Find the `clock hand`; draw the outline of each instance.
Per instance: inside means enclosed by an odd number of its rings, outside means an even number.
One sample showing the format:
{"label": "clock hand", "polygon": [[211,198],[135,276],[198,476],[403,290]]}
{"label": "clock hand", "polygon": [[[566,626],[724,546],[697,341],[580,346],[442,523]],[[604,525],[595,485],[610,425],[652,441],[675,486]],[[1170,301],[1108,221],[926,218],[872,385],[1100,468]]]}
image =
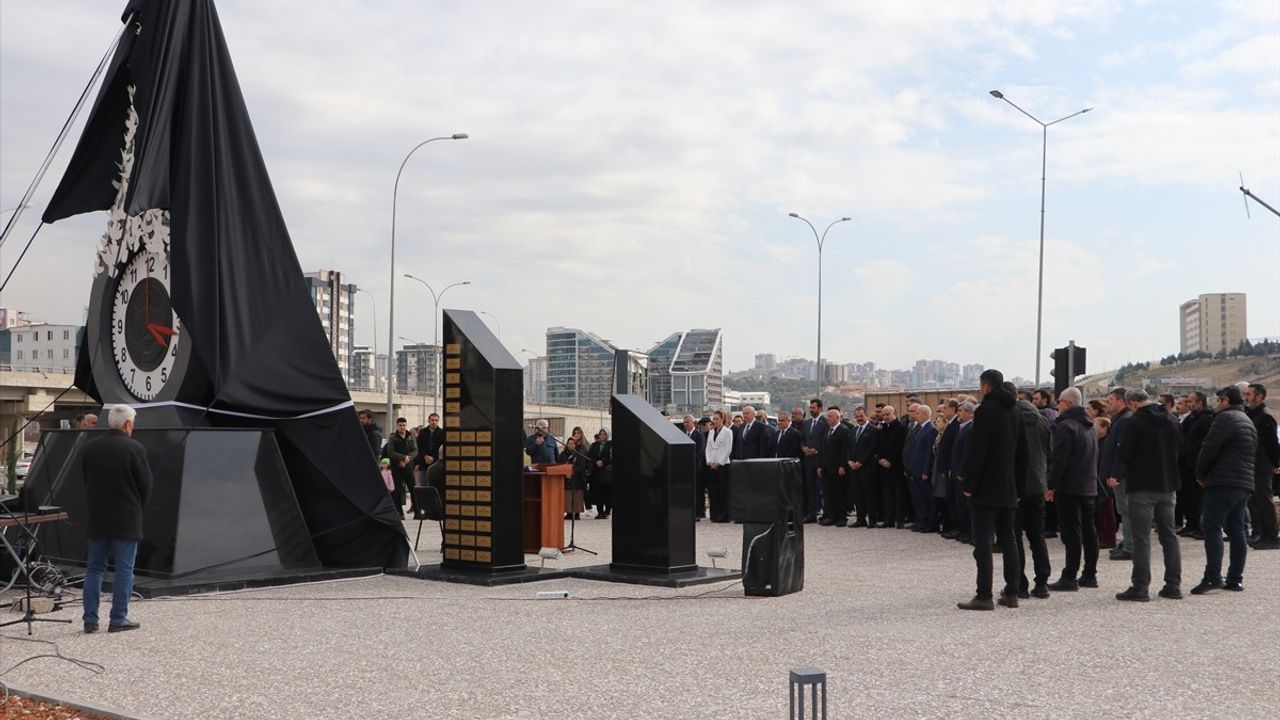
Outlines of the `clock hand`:
{"label": "clock hand", "polygon": [[156,323],[147,322],[146,327],[158,344],[163,347],[167,346],[166,337],[170,337],[176,335],[177,331],[170,327],[160,325]]}

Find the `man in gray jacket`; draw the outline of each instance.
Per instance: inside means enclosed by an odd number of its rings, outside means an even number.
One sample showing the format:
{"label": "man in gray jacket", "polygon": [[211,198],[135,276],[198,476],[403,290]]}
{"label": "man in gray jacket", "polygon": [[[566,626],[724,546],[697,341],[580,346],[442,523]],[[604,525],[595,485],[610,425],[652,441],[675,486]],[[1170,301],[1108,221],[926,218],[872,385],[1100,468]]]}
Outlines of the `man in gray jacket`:
{"label": "man in gray jacket", "polygon": [[[1097,434],[1081,402],[1079,389],[1067,388],[1059,398],[1059,417],[1053,430],[1051,458],[1049,468],[1046,497],[1054,500],[1057,506],[1062,539],[1066,553],[1065,563],[1059,580],[1048,585],[1048,589],[1060,591],[1075,591],[1082,587],[1097,588],[1096,566],[1098,557],[1098,540],[1095,522],[1095,502],[1097,494],[1098,444]],[[1084,564],[1081,572],[1082,550]]]}
{"label": "man in gray jacket", "polygon": [[[1020,429],[1027,447],[1027,463],[1023,476],[1019,478],[1019,499],[1014,518],[1019,563],[1022,573],[1019,589],[1019,597],[1024,599],[1032,596],[1043,599],[1049,597],[1047,583],[1051,573],[1051,566],[1044,536],[1045,506],[1047,491],[1048,460],[1050,451],[1050,421],[1031,401],[1019,400],[1016,406],[1019,415]],[[1026,574],[1026,552],[1023,541],[1024,534],[1031,549],[1034,572],[1034,587],[1029,583]],[[1078,406],[1079,390],[1073,396]]]}
{"label": "man in gray jacket", "polygon": [[[1190,593],[1199,595],[1221,588],[1236,591],[1243,590],[1242,578],[1248,550],[1245,528],[1246,507],[1254,489],[1254,469],[1258,440],[1256,429],[1245,413],[1241,394],[1238,388],[1229,385],[1218,392],[1219,411],[1215,416],[1203,443],[1195,467],[1196,482],[1203,487],[1201,529],[1204,534],[1206,564],[1203,579]],[[1230,542],[1230,560],[1225,585],[1221,573],[1223,554],[1222,530],[1225,525]]]}

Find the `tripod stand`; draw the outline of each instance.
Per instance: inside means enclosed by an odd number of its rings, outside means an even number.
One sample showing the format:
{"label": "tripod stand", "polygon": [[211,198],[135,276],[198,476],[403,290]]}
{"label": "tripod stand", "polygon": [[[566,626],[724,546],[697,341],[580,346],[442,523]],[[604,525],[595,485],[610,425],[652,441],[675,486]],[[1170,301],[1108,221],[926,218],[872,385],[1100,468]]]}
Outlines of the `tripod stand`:
{"label": "tripod stand", "polygon": [[[0,623],[0,628],[22,623],[26,623],[28,636],[33,635],[33,624],[38,622],[70,624],[73,620],[37,617],[33,604],[32,588],[35,584],[31,570],[30,563],[37,537],[29,524],[59,520],[67,517],[66,513],[59,512],[31,515],[23,513],[21,517],[7,510],[0,520],[0,528],[14,527],[19,528],[26,543],[25,559],[19,554],[0,529],[0,541],[17,565],[13,578],[15,582],[19,574],[25,577],[25,595],[23,616],[15,620]],[[54,598],[53,611],[62,610],[60,594]]]}

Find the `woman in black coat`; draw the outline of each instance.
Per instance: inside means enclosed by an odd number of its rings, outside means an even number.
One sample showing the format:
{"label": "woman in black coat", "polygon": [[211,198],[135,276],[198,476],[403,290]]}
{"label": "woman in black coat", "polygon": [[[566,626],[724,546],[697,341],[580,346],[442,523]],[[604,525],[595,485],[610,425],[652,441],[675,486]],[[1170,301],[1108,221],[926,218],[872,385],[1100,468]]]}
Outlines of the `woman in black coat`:
{"label": "woman in black coat", "polygon": [[591,492],[594,503],[597,507],[597,519],[607,519],[612,509],[612,446],[607,430],[601,429],[596,436],[596,440],[592,445],[589,453],[591,464]]}
{"label": "woman in black coat", "polygon": [[592,465],[592,460],[586,453],[578,450],[577,442],[572,436],[566,439],[564,448],[559,455],[558,462],[562,464],[570,464],[574,466],[573,475],[566,479],[566,498],[565,519],[581,519],[580,515],[584,510],[584,496],[587,486],[587,479],[590,473]]}

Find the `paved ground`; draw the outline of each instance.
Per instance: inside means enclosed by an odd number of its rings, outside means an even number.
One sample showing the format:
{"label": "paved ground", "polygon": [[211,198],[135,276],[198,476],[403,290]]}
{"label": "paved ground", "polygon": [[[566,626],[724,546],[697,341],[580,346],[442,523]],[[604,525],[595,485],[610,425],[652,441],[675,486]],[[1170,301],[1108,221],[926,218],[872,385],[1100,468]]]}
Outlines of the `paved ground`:
{"label": "paved ground", "polygon": [[[736,584],[670,591],[573,579],[492,589],[381,577],[191,599],[138,602],[131,613],[145,627],[129,634],[82,636],[76,626],[39,625],[36,638],[55,641],[64,654],[105,665],[100,676],[53,658],[34,660],[0,678],[37,691],[87,700],[156,718],[785,718],[789,668],[813,664],[829,671],[830,717],[1047,718],[1273,718],[1280,703],[1280,551],[1250,553],[1245,591],[1139,604],[1119,603],[1112,595],[1127,586],[1129,563],[1102,561],[1101,587],[987,613],[960,612],[953,604],[972,595],[973,564],[966,545],[897,530],[853,530],[808,526],[806,590],[780,599],[745,598]],[[610,522],[589,520],[578,524],[579,543],[608,555]],[[738,525],[698,525],[698,546],[739,544]],[[0,669],[49,649],[0,637]],[[1203,555],[1199,543],[1183,540],[1185,590],[1200,577]],[[572,600],[533,600],[535,590],[569,590]],[[1051,540],[1055,571],[1061,564],[1061,544]],[[561,562],[580,565],[597,559],[579,555]]]}

